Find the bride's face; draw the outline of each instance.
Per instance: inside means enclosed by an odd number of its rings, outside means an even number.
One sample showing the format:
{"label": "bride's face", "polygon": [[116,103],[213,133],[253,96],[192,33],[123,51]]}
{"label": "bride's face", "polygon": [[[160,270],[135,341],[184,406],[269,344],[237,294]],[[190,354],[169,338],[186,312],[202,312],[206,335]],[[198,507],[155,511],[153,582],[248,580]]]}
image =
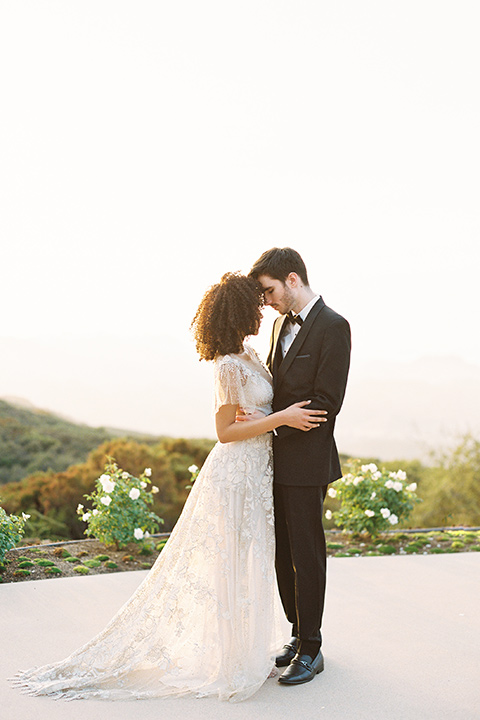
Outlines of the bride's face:
{"label": "bride's face", "polygon": [[264,294],[265,305],[271,306],[281,314],[286,314],[293,308],[295,301],[295,297],[294,293],[287,283],[274,279],[267,275],[262,275],[257,278],[263,288]]}

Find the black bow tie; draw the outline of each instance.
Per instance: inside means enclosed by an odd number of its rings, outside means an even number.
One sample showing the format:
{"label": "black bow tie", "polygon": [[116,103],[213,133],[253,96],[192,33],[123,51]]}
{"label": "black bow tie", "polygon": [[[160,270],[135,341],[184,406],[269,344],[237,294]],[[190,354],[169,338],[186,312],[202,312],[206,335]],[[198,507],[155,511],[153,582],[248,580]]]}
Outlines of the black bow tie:
{"label": "black bow tie", "polygon": [[294,315],[291,311],[287,314],[288,320],[289,318],[290,323],[294,324],[297,323],[300,327],[303,323],[303,319],[298,315]]}

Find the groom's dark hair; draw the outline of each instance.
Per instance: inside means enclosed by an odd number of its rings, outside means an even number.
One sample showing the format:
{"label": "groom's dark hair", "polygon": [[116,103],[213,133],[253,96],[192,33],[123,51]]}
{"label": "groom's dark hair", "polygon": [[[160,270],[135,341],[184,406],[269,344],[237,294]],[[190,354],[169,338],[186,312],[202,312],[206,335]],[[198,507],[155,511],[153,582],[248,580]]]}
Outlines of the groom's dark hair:
{"label": "groom's dark hair", "polygon": [[265,275],[285,283],[287,277],[292,272],[297,274],[305,285],[309,286],[306,267],[299,253],[291,248],[288,247],[284,248],[273,248],[263,253],[259,259],[254,264],[249,275],[257,280],[260,275]]}

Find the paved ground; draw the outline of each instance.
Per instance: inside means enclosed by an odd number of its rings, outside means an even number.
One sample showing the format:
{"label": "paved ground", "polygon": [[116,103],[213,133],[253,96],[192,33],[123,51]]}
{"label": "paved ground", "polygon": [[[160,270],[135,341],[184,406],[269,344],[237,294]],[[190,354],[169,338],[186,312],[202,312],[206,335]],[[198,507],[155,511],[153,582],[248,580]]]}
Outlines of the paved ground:
{"label": "paved ground", "polygon": [[100,630],[137,586],[146,572],[121,573],[114,575],[44,580],[0,586],[0,717],[4,720],[125,720],[135,716],[142,720],[215,720],[304,718],[313,720],[476,720],[480,717],[480,553],[429,556],[387,557],[330,559],[329,564],[329,586],[324,628],[325,671],[309,684],[293,688],[283,687],[270,679],[253,698],[235,705],[209,698],[199,700],[188,698],[125,702],[79,701],[67,703],[42,697],[29,697],[10,687],[5,679],[20,669],[61,659]]}

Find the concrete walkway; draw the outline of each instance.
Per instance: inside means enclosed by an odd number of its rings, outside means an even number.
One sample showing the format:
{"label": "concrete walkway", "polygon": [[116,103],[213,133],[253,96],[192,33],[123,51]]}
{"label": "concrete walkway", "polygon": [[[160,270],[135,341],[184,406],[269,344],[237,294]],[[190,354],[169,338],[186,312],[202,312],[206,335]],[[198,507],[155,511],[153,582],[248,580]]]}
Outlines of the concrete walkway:
{"label": "concrete walkway", "polygon": [[226,720],[285,720],[441,720],[478,720],[480,713],[480,553],[442,555],[330,559],[327,601],[324,626],[325,671],[309,684],[293,688],[281,686],[271,678],[252,699],[235,705],[211,699],[180,698],[129,702],[81,701],[67,703],[49,698],[27,696],[10,687],[6,680],[18,670],[60,660],[99,631],[129,596],[147,573],[137,572],[0,585],[0,717],[4,720],[133,720]]}

